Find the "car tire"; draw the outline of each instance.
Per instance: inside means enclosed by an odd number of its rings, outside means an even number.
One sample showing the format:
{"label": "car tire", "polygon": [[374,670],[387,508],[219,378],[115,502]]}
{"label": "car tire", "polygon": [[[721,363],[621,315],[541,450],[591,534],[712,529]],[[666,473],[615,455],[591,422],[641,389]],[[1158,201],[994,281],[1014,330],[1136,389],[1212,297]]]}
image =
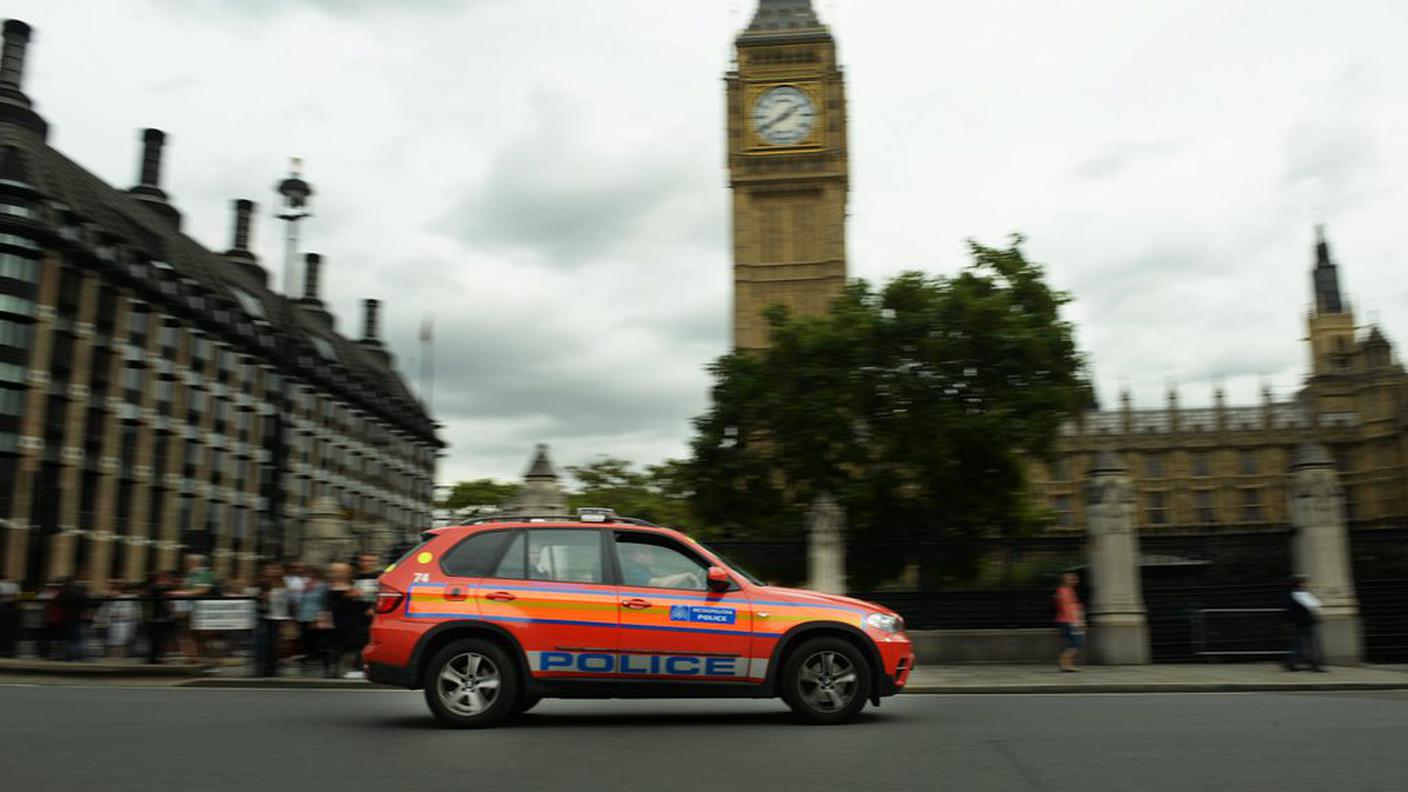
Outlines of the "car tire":
{"label": "car tire", "polygon": [[871,694],[873,681],[869,664],[859,649],[847,640],[835,637],[819,637],[805,641],[788,655],[781,674],[781,695],[792,711],[804,721],[815,724],[838,724],[850,722],[858,716]]}
{"label": "car tire", "polygon": [[482,639],[463,639],[452,642],[438,651],[426,668],[424,693],[428,707],[441,724],[456,728],[482,728],[495,725],[514,713],[520,696],[517,668],[509,654],[496,643]]}

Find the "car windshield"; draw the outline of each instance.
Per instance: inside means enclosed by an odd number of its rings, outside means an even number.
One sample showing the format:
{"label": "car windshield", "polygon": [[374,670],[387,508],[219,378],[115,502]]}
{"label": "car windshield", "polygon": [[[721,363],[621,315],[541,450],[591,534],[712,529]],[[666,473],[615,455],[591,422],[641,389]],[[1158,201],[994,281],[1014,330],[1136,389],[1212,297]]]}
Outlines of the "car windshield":
{"label": "car windshield", "polygon": [[733,571],[741,575],[753,585],[763,586],[767,584],[725,555],[714,548],[701,542],[700,545],[704,547]]}

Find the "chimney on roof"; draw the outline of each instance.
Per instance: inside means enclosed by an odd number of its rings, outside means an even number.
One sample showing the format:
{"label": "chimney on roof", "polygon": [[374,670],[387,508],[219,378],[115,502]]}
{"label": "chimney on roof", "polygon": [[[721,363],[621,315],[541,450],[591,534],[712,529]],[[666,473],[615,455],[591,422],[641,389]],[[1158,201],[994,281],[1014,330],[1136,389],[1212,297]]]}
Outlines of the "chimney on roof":
{"label": "chimney on roof", "polygon": [[148,128],[142,131],[143,146],[138,185],[128,191],[155,213],[170,222],[179,230],[181,223],[181,213],[168,202],[166,194],[159,187],[162,151],[166,135],[160,130]]}
{"label": "chimney on roof", "polygon": [[319,296],[319,281],[321,261],[320,254],[308,252],[305,256],[305,276],[303,301],[311,303],[321,303]]}
{"label": "chimney on roof", "polygon": [[3,48],[0,52],[0,123],[9,123],[28,129],[44,140],[47,135],[47,123],[33,109],[32,103],[22,90],[22,84],[27,48],[31,33],[31,27],[20,20],[10,19],[5,21],[3,28]]}
{"label": "chimney on roof", "polygon": [[364,315],[362,339],[361,343],[374,343],[380,346],[379,331],[379,300],[369,298],[364,300]]}
{"label": "chimney on roof", "polygon": [[304,295],[296,301],[300,307],[311,315],[317,317],[329,327],[333,327],[334,319],[319,297],[319,285],[322,256],[316,253],[306,253],[305,261]]}
{"label": "chimney on roof", "polygon": [[390,365],[392,359],[390,353],[379,338],[379,300],[369,298],[364,300],[363,330],[362,337],[358,343],[367,351],[371,353],[385,364]]}
{"label": "chimney on roof", "polygon": [[258,263],[258,257],[250,250],[251,218],[256,208],[255,202],[245,199],[238,199],[233,202],[234,210],[234,219],[232,247],[223,254],[229,261],[267,287],[268,277],[267,271]]}

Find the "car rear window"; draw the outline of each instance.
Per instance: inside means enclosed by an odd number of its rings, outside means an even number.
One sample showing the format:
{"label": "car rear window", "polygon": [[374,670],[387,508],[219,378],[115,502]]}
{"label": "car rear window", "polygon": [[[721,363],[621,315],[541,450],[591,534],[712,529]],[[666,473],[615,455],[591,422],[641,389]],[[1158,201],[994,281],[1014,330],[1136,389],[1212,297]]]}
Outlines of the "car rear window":
{"label": "car rear window", "polygon": [[505,541],[513,536],[513,531],[485,531],[472,534],[445,553],[441,560],[442,570],[448,575],[462,577],[484,577],[490,574],[499,558]]}

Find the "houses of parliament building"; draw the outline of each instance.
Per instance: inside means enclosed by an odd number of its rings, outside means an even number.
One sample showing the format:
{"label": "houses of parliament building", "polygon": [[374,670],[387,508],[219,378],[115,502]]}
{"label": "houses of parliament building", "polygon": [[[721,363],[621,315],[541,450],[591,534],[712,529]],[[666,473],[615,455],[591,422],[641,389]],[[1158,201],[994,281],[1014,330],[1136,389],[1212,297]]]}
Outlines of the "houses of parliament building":
{"label": "houses of parliament building", "polygon": [[1123,459],[1136,489],[1136,524],[1145,531],[1227,528],[1250,530],[1288,525],[1287,486],[1293,452],[1301,442],[1316,441],[1324,445],[1334,457],[1344,491],[1346,516],[1354,525],[1399,524],[1408,512],[1408,377],[1380,328],[1358,326],[1351,306],[1341,296],[1337,266],[1322,227],[1317,232],[1310,280],[1315,302],[1306,318],[1309,370],[1302,389],[1289,400],[1274,400],[1266,389],[1259,405],[1226,405],[1220,388],[1210,408],[1181,408],[1173,391],[1162,409],[1134,409],[1126,392],[1117,409],[1088,411],[1063,427],[1054,464],[1032,466],[1032,486],[1055,514],[1057,529],[1079,530],[1084,524],[1082,482],[1096,452],[1111,449]]}

